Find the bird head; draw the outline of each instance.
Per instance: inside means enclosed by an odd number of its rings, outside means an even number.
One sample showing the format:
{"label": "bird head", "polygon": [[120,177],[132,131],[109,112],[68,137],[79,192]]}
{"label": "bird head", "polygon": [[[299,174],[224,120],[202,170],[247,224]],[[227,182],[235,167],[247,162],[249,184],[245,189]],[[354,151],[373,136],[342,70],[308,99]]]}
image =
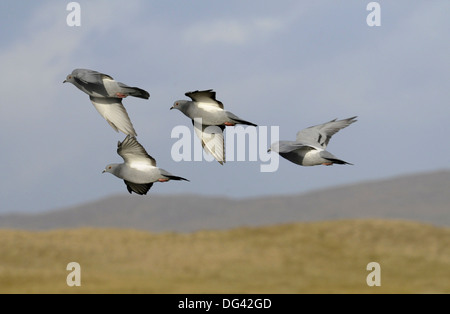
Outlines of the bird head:
{"label": "bird head", "polygon": [[177,110],[183,111],[185,107],[185,104],[188,102],[185,100],[178,100],[176,101],[175,101],[173,105],[170,109],[170,110],[175,109],[179,109]]}
{"label": "bird head", "polygon": [[64,83],[68,82],[73,83],[74,81],[73,75],[71,74],[69,74],[63,82]]}
{"label": "bird head", "polygon": [[117,169],[117,164],[109,164],[109,166],[108,164],[102,172],[103,173],[108,172],[114,174],[116,167]]}

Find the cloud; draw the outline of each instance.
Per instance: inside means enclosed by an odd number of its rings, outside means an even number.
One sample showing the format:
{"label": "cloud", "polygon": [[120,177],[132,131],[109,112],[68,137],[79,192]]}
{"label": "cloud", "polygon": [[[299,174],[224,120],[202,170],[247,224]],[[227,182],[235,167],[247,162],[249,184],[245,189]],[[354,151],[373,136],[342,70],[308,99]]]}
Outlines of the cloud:
{"label": "cloud", "polygon": [[268,17],[262,18],[254,18],[249,21],[243,21],[231,18],[227,19],[222,19],[197,23],[187,28],[184,32],[183,37],[186,42],[197,42],[209,44],[217,43],[222,44],[240,45],[251,41],[255,39],[270,37],[275,33],[282,30],[285,26],[285,22],[280,19]]}

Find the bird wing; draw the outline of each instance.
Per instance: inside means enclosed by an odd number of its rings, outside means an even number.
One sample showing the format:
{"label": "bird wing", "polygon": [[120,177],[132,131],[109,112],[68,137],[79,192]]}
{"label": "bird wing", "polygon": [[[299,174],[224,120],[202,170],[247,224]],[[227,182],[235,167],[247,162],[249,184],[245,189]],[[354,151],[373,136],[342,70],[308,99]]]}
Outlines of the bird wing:
{"label": "bird wing", "polygon": [[125,162],[131,165],[139,163],[140,164],[150,165],[156,168],[156,160],[148,154],[143,146],[137,141],[135,137],[128,135],[123,142],[118,141],[117,153],[123,158]]}
{"label": "bird wing", "polygon": [[153,184],[154,183],[139,184],[127,181],[128,180],[124,180],[125,183],[130,194],[133,192],[140,195],[146,195],[148,191],[149,191]]}
{"label": "bird wing", "polygon": [[73,77],[77,79],[86,84],[103,84],[102,79],[107,78],[112,80],[114,79],[110,76],[93,70],[85,69],[77,69],[73,71]]}
{"label": "bird wing", "polygon": [[217,100],[216,99],[216,92],[214,92],[211,88],[210,90],[206,90],[200,91],[199,90],[185,93],[186,96],[190,98],[195,102],[199,102],[213,106],[223,109],[224,109],[223,103]]}
{"label": "bird wing", "polygon": [[136,132],[133,126],[126,110],[119,98],[110,98],[96,97],[90,96],[90,99],[94,106],[97,110],[116,131],[120,131],[127,135],[137,136]]}
{"label": "bird wing", "polygon": [[223,132],[226,126],[213,126],[203,125],[192,120],[194,127],[195,132],[201,141],[203,149],[208,153],[209,153],[221,164],[225,163],[225,154],[224,137]]}
{"label": "bird wing", "polygon": [[[316,149],[318,148],[314,146],[301,143],[292,141],[280,141],[273,144],[273,150],[279,153],[289,153],[302,148],[312,148]],[[322,149],[319,148],[321,151]]]}
{"label": "bird wing", "polygon": [[332,136],[340,130],[346,127],[352,123],[357,121],[356,116],[350,118],[336,121],[336,119],[330,121],[326,123],[310,127],[302,130],[297,133],[296,141],[303,144],[308,145],[315,147],[319,146],[322,150],[326,148]]}

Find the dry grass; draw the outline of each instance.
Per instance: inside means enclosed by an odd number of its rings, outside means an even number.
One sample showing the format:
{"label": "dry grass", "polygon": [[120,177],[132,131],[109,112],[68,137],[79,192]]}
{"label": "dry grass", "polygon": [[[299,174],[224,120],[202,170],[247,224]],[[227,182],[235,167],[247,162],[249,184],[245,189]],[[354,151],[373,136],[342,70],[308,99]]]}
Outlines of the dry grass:
{"label": "dry grass", "polygon": [[[0,293],[450,293],[450,229],[409,222],[378,220],[347,220],[341,221],[305,223],[253,228],[242,228],[225,231],[205,231],[188,234],[176,234],[172,233],[156,234],[133,230],[107,229],[74,229],[39,232],[0,230]],[[81,265],[82,287],[67,287],[66,282],[67,272],[66,265],[73,260]],[[381,287],[368,287],[366,283],[367,272],[366,265],[373,261],[381,264]]]}

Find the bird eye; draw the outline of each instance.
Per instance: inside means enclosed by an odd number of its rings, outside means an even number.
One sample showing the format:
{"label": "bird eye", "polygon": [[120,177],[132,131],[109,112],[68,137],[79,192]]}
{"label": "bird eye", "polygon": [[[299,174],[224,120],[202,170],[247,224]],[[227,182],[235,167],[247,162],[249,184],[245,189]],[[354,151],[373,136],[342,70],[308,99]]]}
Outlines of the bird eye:
{"label": "bird eye", "polygon": [[109,166],[108,169],[111,169],[113,167]]}

